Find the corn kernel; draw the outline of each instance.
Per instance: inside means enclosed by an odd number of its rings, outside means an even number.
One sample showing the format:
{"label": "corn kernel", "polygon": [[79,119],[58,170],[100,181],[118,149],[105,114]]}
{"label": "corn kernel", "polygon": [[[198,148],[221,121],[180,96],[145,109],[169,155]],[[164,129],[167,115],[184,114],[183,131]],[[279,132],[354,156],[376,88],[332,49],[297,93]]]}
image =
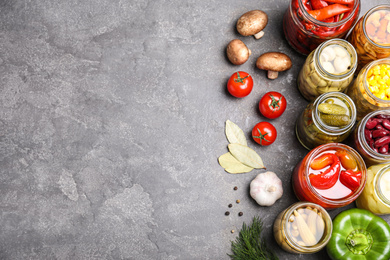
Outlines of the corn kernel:
{"label": "corn kernel", "polygon": [[384,100],[389,100],[390,98],[390,65],[384,64],[378,64],[380,65],[376,65],[372,68],[370,70],[367,74],[367,78],[366,79],[369,86],[369,90],[377,97]]}

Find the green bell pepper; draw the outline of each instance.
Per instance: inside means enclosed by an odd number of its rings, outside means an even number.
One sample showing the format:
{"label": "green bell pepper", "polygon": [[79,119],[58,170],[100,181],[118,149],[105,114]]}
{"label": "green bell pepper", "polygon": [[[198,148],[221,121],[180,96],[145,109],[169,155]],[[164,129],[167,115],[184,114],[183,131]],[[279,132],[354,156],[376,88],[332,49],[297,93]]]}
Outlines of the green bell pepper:
{"label": "green bell pepper", "polygon": [[334,260],[338,259],[349,260],[363,260],[367,259],[374,260],[390,260],[390,227],[388,223],[381,218],[366,210],[355,208],[340,212],[333,221],[333,229],[331,238],[327,246],[327,254]]}

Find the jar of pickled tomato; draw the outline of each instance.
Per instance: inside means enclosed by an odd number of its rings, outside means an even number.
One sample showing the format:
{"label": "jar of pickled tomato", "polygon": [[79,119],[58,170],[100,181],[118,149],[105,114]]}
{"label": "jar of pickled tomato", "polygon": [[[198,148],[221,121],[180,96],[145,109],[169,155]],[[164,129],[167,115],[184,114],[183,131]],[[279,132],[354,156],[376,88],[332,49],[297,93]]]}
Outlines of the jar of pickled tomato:
{"label": "jar of pickled tomato", "polygon": [[361,156],[352,148],[344,144],[338,143],[329,143],[317,147],[309,152],[295,167],[292,177],[292,182],[294,191],[299,200],[313,202],[327,209],[331,209],[345,206],[353,202],[361,193],[364,187],[366,180],[366,166]]}
{"label": "jar of pickled tomato", "polygon": [[274,222],[273,228],[275,240],[281,248],[290,253],[303,254],[308,254],[317,252],[324,248],[329,241],[332,233],[332,219],[324,208],[316,204],[308,202],[299,202],[292,205],[280,213],[277,217]]}
{"label": "jar of pickled tomato", "polygon": [[360,0],[345,0],[343,4],[332,1],[291,0],[289,7],[286,12],[283,19],[283,28],[286,39],[291,46],[297,51],[304,55],[307,55],[323,42],[330,39],[337,38],[343,38],[358,19],[360,11]]}
{"label": "jar of pickled tomato", "polygon": [[309,103],[303,112],[299,117],[296,124],[296,135],[301,144],[306,148],[310,150],[319,145],[327,143],[332,143],[341,142],[347,138],[352,131],[356,118],[356,109],[354,103],[346,94],[339,92],[329,92],[323,94],[316,99],[313,102]]}
{"label": "jar of pickled tomato", "polygon": [[355,103],[357,111],[357,120],[361,119],[368,113],[377,110],[390,108],[390,58],[386,58],[370,62],[361,69],[354,83],[347,88],[346,93]]}
{"label": "jar of pickled tomato", "polygon": [[358,67],[357,72],[359,72],[362,67],[373,60],[382,59],[390,56],[390,5],[380,5],[369,10],[358,22],[348,37],[348,41],[355,47],[358,55]]}
{"label": "jar of pickled tomato", "polygon": [[379,110],[368,113],[363,119],[359,121],[353,133],[353,144],[354,148],[358,151],[366,163],[367,167],[372,165],[384,163],[390,163],[390,152],[389,148],[390,144],[390,110]]}
{"label": "jar of pickled tomato", "polygon": [[367,170],[367,182],[360,196],[357,198],[356,203],[357,207],[365,209],[370,211],[375,214],[379,215],[390,214],[390,163],[386,164],[380,164],[371,166]]}
{"label": "jar of pickled tomato", "polygon": [[298,88],[301,93],[307,100],[312,101],[317,97],[324,93],[337,91],[342,92],[349,86],[353,79],[354,73],[356,69],[357,61],[357,56],[354,47],[347,41],[340,39],[332,39],[323,43],[310,53],[305,62],[299,74],[297,81]]}

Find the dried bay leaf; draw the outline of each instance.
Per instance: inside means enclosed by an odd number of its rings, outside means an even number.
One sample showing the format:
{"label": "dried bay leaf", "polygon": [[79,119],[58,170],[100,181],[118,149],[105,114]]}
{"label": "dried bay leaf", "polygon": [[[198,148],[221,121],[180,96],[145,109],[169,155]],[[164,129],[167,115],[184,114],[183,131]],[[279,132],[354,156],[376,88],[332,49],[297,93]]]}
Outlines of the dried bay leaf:
{"label": "dried bay leaf", "polygon": [[254,168],[258,168],[258,169],[262,168],[266,169],[261,158],[255,151],[247,146],[235,143],[231,144],[228,145],[229,152],[239,161],[247,166]]}
{"label": "dried bay leaf", "polygon": [[242,145],[247,146],[247,141],[244,133],[241,128],[239,128],[236,124],[229,120],[226,121],[225,133],[227,138],[230,143],[237,143]]}
{"label": "dried bay leaf", "polygon": [[238,173],[246,173],[251,171],[254,169],[251,167],[249,167],[245,165],[239,161],[229,152],[220,156],[218,159],[219,164],[229,173],[235,174]]}

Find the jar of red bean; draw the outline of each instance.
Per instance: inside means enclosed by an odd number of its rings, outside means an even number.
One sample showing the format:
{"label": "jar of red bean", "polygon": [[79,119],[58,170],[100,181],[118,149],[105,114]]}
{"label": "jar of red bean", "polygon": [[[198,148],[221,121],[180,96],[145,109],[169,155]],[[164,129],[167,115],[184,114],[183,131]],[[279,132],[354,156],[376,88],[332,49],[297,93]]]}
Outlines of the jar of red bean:
{"label": "jar of red bean", "polygon": [[290,5],[285,14],[283,20],[283,28],[286,40],[294,49],[302,54],[307,55],[323,42],[335,38],[343,38],[358,19],[360,11],[360,0],[350,0],[336,1],[338,2],[327,0],[322,1],[304,0],[291,0]]}
{"label": "jar of red bean", "polygon": [[389,149],[390,139],[390,110],[377,110],[379,111],[374,111],[366,115],[363,119],[358,122],[357,126],[354,131],[353,136],[353,144],[355,148],[361,155],[368,166],[376,164],[386,163],[390,162],[390,153]]}

